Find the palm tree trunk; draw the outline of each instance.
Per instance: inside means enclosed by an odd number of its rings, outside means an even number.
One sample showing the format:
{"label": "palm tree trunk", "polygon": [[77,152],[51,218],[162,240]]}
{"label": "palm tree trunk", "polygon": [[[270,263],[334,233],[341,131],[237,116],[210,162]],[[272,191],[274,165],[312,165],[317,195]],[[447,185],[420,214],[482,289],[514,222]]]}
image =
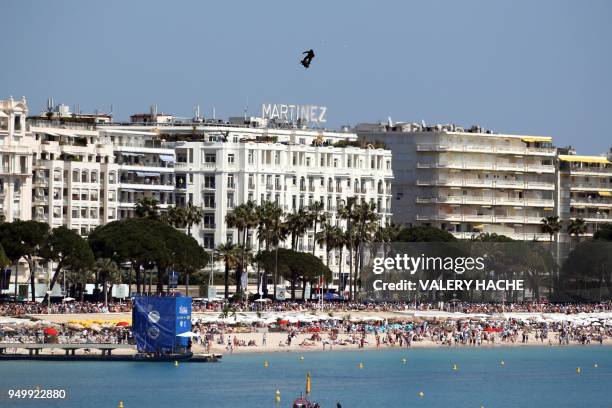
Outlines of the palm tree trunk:
{"label": "palm tree trunk", "polygon": [[30,285],[32,302],[35,302],[36,298],[35,289],[35,281],[34,262],[32,258],[33,257],[27,256],[26,259],[29,266],[30,272]]}
{"label": "palm tree trunk", "polygon": [[224,261],[225,261],[224,285],[224,298],[228,300],[229,294],[229,258],[230,257],[226,256]]}
{"label": "palm tree trunk", "polygon": [[[62,264],[58,262],[58,265],[55,270],[52,278],[49,285],[49,291],[52,291],[61,271]],[[48,294],[45,294],[42,304],[45,304],[48,300]]]}
{"label": "palm tree trunk", "polygon": [[108,307],[108,298],[107,279],[107,271],[103,271],[102,274],[102,281],[103,289],[102,287],[103,294],[103,298],[104,306],[107,307]]}

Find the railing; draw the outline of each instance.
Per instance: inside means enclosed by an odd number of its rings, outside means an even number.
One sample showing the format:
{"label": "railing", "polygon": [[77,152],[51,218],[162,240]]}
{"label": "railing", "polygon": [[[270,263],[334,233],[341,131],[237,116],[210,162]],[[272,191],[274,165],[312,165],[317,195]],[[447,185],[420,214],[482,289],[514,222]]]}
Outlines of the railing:
{"label": "railing", "polygon": [[570,185],[571,190],[576,190],[585,189],[592,190],[612,190],[612,184],[606,184],[604,185],[592,183],[574,183]]}
{"label": "railing", "polygon": [[441,221],[468,222],[506,223],[533,224],[541,224],[542,217],[507,216],[497,215],[474,215],[452,214],[445,214],[417,215],[417,220],[422,221],[436,220]]}
{"label": "railing", "polygon": [[543,165],[524,163],[482,162],[434,162],[430,163],[422,162],[417,162],[417,168],[424,169],[441,169],[445,168],[454,169],[470,169],[481,170],[504,171],[538,172],[548,172],[553,173],[556,168],[552,165]]}
{"label": "railing", "polygon": [[584,198],[580,199],[572,198],[570,200],[570,204],[573,205],[599,206],[605,207],[606,206],[612,206],[612,199],[588,199]]}
{"label": "railing", "polygon": [[532,189],[549,190],[554,190],[555,186],[553,183],[526,181],[502,180],[490,180],[468,179],[448,179],[444,180],[417,180],[416,184],[419,186],[440,186],[463,187],[504,188]]}
{"label": "railing", "polygon": [[449,144],[417,144],[417,151],[443,151],[466,152],[501,154],[539,155],[554,156],[556,153],[556,149],[552,148],[538,148],[514,146],[475,145]]}
{"label": "railing", "polygon": [[[542,241],[546,241],[550,239],[550,237],[548,234],[540,233],[504,233],[500,234],[515,240],[520,240],[529,241],[533,240]],[[449,232],[458,239],[470,239],[478,237],[482,232]]]}
{"label": "railing", "polygon": [[581,218],[587,220],[593,219],[594,220],[605,220],[612,221],[612,213],[608,214],[596,214],[590,213],[586,214],[582,213],[570,213],[570,218]]}

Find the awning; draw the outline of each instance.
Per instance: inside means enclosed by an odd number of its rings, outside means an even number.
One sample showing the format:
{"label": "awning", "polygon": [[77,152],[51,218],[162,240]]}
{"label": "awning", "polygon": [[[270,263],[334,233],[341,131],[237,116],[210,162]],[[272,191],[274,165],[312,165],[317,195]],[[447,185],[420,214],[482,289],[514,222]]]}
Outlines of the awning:
{"label": "awning", "polygon": [[152,172],[143,172],[137,171],[136,174],[137,176],[142,177],[160,177],[160,173]]}
{"label": "awning", "polygon": [[476,225],[475,225],[471,228],[480,230],[484,229],[484,224],[478,224]]}
{"label": "awning", "polygon": [[525,142],[552,142],[552,137],[542,136],[529,136],[527,137],[522,137],[521,140]]}
{"label": "awning", "polygon": [[603,156],[589,156],[567,155],[559,155],[559,159],[562,161],[571,162],[596,163],[607,164],[611,162],[605,157]]}
{"label": "awning", "polygon": [[174,157],[171,155],[160,154],[159,159],[160,157],[160,160],[165,162],[174,163],[175,161]]}
{"label": "awning", "polygon": [[600,191],[597,193],[601,196],[609,197],[612,196],[612,192],[603,191]]}

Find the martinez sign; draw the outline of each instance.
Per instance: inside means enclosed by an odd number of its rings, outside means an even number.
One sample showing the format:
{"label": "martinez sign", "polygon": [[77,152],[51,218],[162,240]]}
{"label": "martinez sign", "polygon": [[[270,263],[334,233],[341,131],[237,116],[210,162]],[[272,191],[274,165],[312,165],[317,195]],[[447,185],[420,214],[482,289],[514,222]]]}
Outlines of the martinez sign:
{"label": "martinez sign", "polygon": [[262,117],[269,119],[276,119],[285,120],[290,122],[294,122],[299,120],[303,122],[320,123],[325,123],[327,107],[323,106],[307,105],[296,105],[274,104],[262,104]]}

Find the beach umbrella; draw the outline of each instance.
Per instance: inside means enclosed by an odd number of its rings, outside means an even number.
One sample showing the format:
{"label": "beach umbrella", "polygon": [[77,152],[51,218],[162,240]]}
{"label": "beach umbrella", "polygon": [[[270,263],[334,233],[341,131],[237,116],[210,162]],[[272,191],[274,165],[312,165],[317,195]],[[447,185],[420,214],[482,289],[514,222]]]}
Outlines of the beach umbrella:
{"label": "beach umbrella", "polygon": [[263,303],[270,302],[271,300],[267,298],[262,298],[260,299],[256,299],[255,302]]}
{"label": "beach umbrella", "polygon": [[115,327],[116,326],[121,327],[125,327],[130,326],[130,323],[128,322],[123,321],[116,323]]}
{"label": "beach umbrella", "polygon": [[44,334],[49,335],[54,335],[52,336],[58,335],[58,331],[56,329],[52,328],[48,328],[44,329]]}
{"label": "beach umbrella", "polygon": [[62,301],[65,302],[69,302],[74,301],[77,299],[70,297],[65,297],[67,298],[63,298]]}

